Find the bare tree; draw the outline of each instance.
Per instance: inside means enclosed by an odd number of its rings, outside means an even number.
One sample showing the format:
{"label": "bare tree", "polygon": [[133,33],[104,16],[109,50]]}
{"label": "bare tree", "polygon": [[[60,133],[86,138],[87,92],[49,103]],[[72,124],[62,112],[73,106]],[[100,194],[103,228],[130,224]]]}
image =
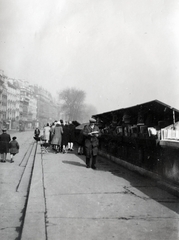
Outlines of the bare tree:
{"label": "bare tree", "polygon": [[73,88],[68,88],[64,90],[62,90],[59,94],[59,99],[62,103],[61,104],[61,108],[63,112],[64,112],[68,119],[69,120],[80,120],[82,117],[84,103],[85,97],[86,95],[84,91]]}

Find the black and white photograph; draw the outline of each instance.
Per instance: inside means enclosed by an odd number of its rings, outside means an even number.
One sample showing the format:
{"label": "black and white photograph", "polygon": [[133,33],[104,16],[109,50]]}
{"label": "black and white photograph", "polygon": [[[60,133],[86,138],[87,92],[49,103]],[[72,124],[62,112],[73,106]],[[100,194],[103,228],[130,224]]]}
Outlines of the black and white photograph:
{"label": "black and white photograph", "polygon": [[0,214],[0,240],[175,240],[179,240],[179,1],[175,0],[52,0],[0,0]]}

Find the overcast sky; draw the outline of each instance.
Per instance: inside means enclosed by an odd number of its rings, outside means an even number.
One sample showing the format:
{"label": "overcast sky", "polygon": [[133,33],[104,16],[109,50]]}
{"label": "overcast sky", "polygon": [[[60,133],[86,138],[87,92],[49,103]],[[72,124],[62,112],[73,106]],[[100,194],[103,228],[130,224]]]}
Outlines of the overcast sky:
{"label": "overcast sky", "polygon": [[57,92],[68,87],[73,87],[86,91],[86,102],[96,106],[98,113],[135,105],[157,99],[179,109],[179,10],[179,0],[52,0],[0,0],[0,67],[8,77],[27,80],[31,83],[41,85],[55,96]]}

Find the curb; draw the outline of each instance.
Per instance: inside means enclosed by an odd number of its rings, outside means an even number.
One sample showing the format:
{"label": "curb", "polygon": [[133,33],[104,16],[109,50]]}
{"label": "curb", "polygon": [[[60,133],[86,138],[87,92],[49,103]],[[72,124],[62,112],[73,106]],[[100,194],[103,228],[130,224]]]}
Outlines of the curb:
{"label": "curb", "polygon": [[[42,164],[41,155],[36,154],[33,171],[32,174],[32,180],[30,185],[28,203],[27,201],[27,206],[26,213],[24,221],[24,226],[22,230],[22,235],[21,240],[47,239],[46,238],[45,215],[46,214],[45,209],[45,205],[43,187],[43,181]],[[38,144],[37,149],[39,152],[39,146]]]}

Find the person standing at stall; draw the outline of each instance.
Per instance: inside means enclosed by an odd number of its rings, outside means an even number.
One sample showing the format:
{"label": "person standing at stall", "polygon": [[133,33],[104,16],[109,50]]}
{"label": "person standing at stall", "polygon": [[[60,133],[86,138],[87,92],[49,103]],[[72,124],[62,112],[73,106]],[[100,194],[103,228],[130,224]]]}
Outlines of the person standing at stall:
{"label": "person standing at stall", "polygon": [[[90,168],[90,160],[91,162],[91,167],[92,169],[96,169],[96,160],[98,152],[98,148],[99,142],[98,137],[100,136],[100,132],[99,127],[95,125],[96,121],[95,119],[91,118],[89,121],[89,125],[86,125],[83,130],[83,134],[85,138],[85,147],[86,163],[86,167],[89,168]],[[91,160],[92,157],[92,162]]]}
{"label": "person standing at stall", "polygon": [[10,135],[6,132],[8,130],[5,128],[2,129],[2,134],[0,136],[0,148],[1,158],[1,162],[4,162],[5,164],[6,160],[7,154],[9,151],[9,143],[11,140],[11,139]]}

